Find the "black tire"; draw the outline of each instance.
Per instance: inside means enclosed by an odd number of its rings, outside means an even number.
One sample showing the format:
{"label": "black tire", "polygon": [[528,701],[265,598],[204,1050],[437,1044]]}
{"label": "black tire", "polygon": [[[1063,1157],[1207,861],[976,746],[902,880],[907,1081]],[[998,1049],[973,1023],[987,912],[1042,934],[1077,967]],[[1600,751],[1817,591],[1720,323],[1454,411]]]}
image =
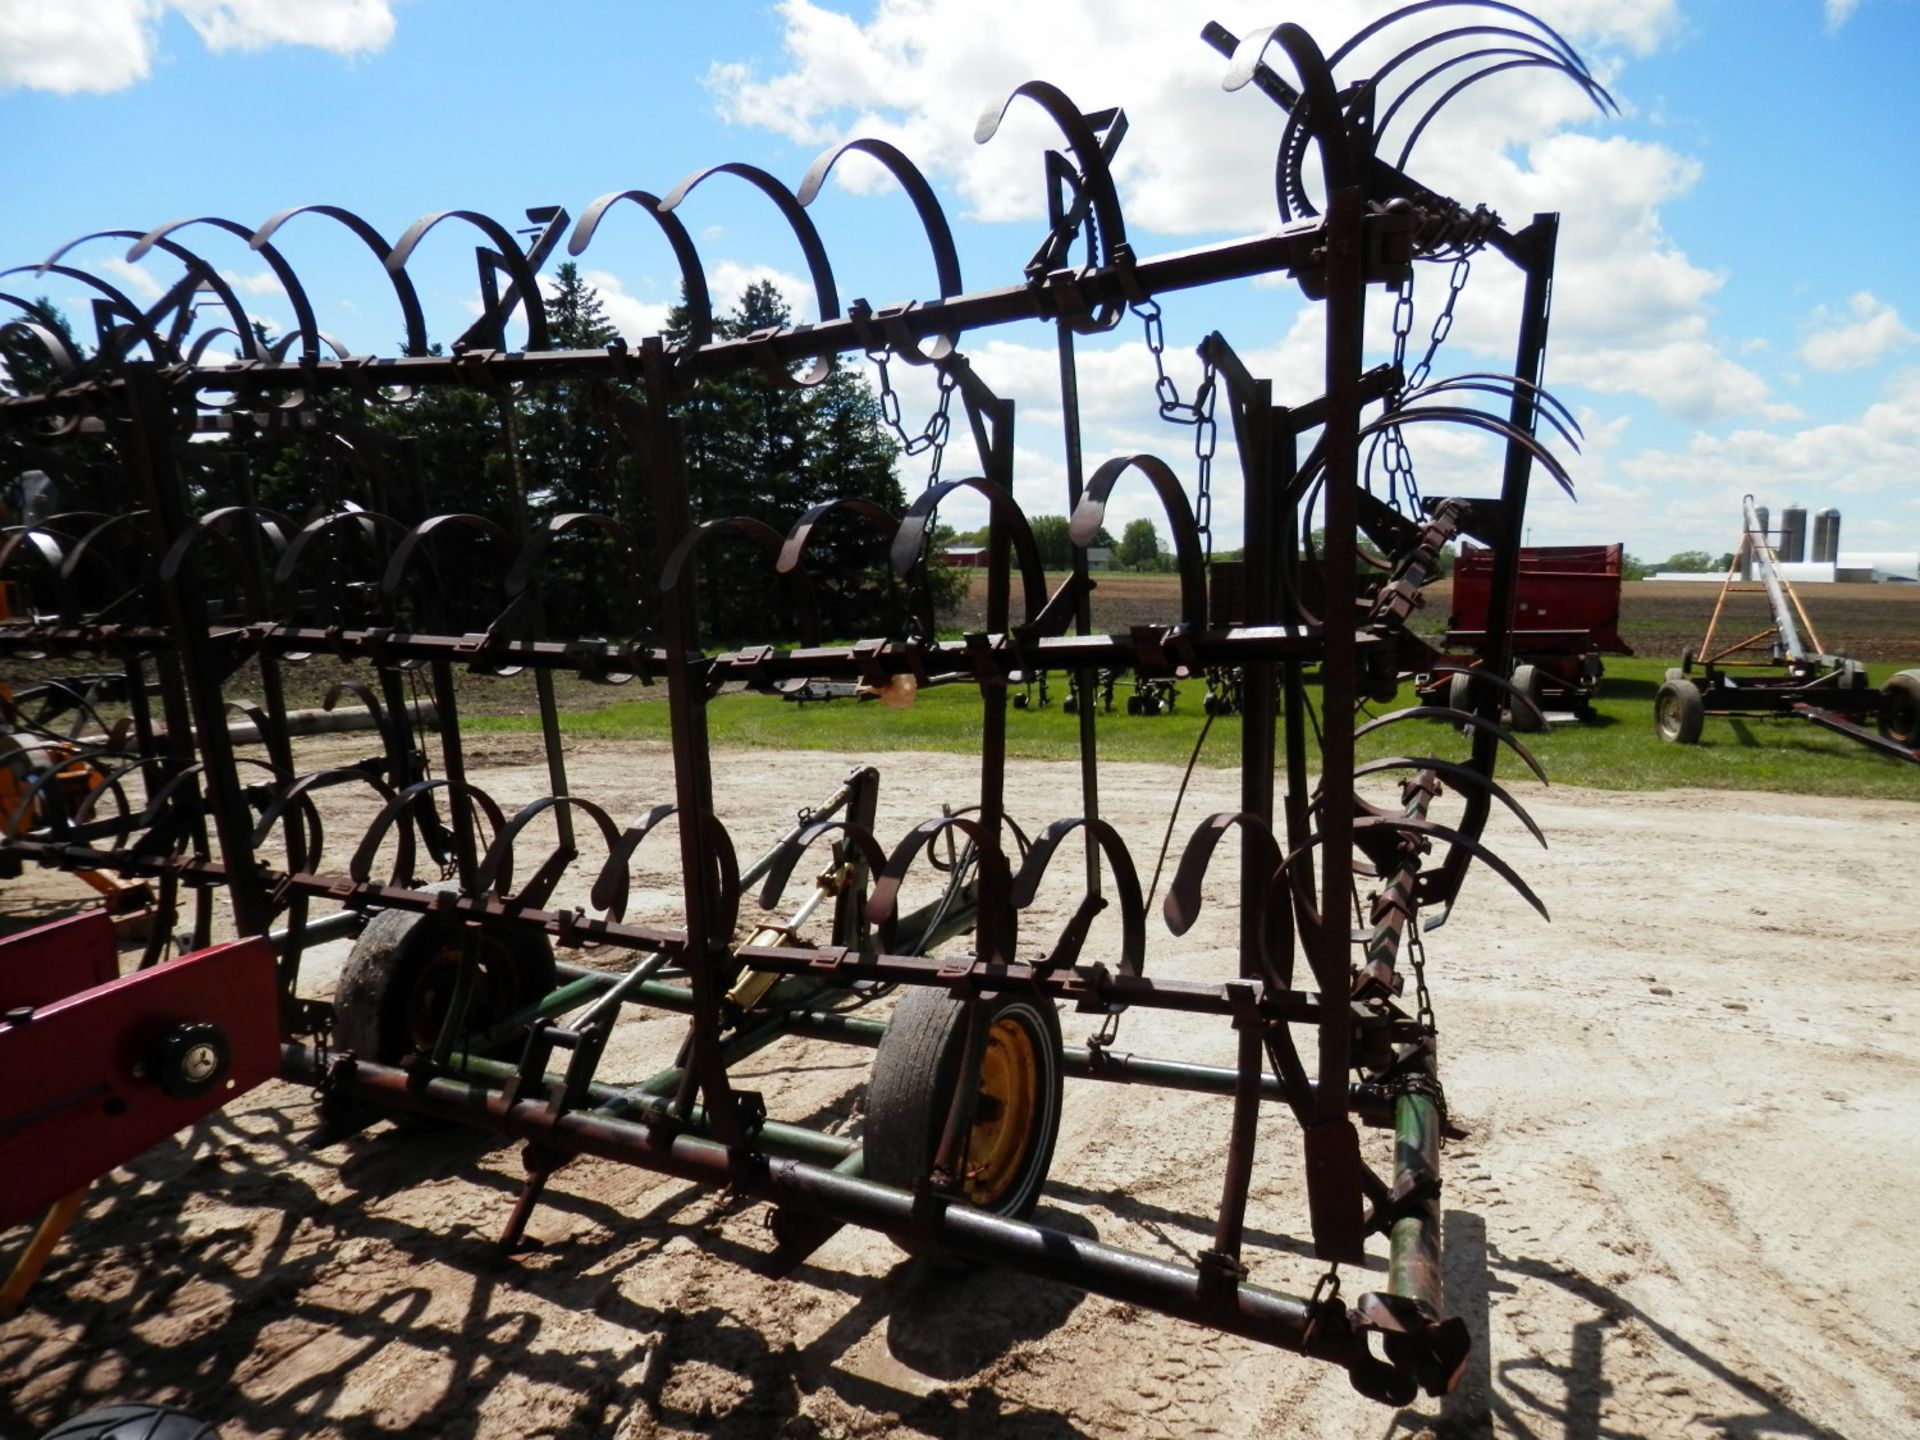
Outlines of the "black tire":
{"label": "black tire", "polygon": [[1687,679],[1671,679],[1662,685],[1656,695],[1654,719],[1657,733],[1668,743],[1693,744],[1699,741],[1703,728],[1705,714],[1703,697],[1697,686]]}
{"label": "black tire", "polygon": [[219,1440],[218,1431],[211,1425],[183,1411],[161,1405],[125,1404],[94,1410],[69,1420],[47,1432],[42,1440]]}
{"label": "black tire", "polygon": [[1516,702],[1510,706],[1511,728],[1516,732],[1538,732],[1548,728],[1544,713],[1546,674],[1534,665],[1522,664],[1514,670],[1512,678],[1515,687],[1530,705]]}
{"label": "black tire", "polygon": [[1472,714],[1474,710],[1473,676],[1470,672],[1460,671],[1452,674],[1449,680],[1447,694],[1447,707],[1453,709]]}
{"label": "black tire", "polygon": [[[430,1052],[449,1003],[464,941],[464,927],[434,916],[389,909],[375,916],[362,932],[343,968],[335,988],[334,1045],[376,1063],[393,1064],[410,1054]],[[470,1030],[483,1030],[545,996],[555,985],[555,961],[548,937],[533,932],[488,927],[480,937],[479,966],[468,1014]],[[494,1049],[494,1058],[514,1058],[520,1045],[514,1040]]]}
{"label": "black tire", "polygon": [[[1005,993],[982,998],[982,1022],[990,1028],[981,1071],[1002,1094],[996,1114],[985,1114],[992,1090],[981,1096],[967,1155],[970,1163],[983,1147],[987,1153],[961,1187],[967,1202],[998,1215],[1020,1219],[1031,1212],[1044,1185],[1058,1134],[1062,1095],[1061,1031],[1053,1003],[1043,997]],[[870,1082],[864,1141],[865,1173],[871,1179],[903,1189],[914,1189],[929,1176],[949,1109],[966,1042],[967,1005],[938,990],[914,986],[899,1002],[878,1047]],[[992,1151],[1002,1146],[1010,1152],[996,1157]],[[1024,1070],[1027,1083],[1012,1083]]]}
{"label": "black tire", "polygon": [[1898,672],[1883,685],[1877,715],[1877,726],[1882,737],[1910,747],[1920,746],[1920,669]]}

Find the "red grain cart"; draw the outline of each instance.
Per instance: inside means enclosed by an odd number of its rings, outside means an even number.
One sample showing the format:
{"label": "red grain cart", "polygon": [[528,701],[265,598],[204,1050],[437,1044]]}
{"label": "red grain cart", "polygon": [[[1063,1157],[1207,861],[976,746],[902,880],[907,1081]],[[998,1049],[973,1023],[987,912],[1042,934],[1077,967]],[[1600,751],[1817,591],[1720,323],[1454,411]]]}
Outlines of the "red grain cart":
{"label": "red grain cart", "polygon": [[[1634,654],[1618,632],[1621,599],[1622,545],[1550,546],[1521,548],[1513,632],[1513,684],[1542,710],[1571,709],[1580,720],[1591,717],[1591,701],[1603,673],[1601,654]],[[1464,546],[1454,568],[1452,609],[1444,644],[1456,664],[1481,665],[1494,560],[1491,549]],[[1468,677],[1456,674],[1450,683],[1449,704],[1470,709]],[[1516,728],[1531,728],[1528,716],[1515,715]]]}

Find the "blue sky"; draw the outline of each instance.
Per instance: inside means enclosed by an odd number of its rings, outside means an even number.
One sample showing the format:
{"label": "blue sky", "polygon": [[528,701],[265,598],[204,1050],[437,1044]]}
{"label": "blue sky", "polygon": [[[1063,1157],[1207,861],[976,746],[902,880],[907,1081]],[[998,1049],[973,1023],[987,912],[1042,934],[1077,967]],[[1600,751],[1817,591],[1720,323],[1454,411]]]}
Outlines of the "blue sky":
{"label": "blue sky", "polygon": [[[955,225],[969,287],[1013,284],[1040,234],[1039,153],[1052,137],[1032,111],[975,147],[973,120],[1026,78],[1051,78],[1086,109],[1123,104],[1133,124],[1118,165],[1131,238],[1147,254],[1272,227],[1276,112],[1253,92],[1223,93],[1224,63],[1195,38],[1210,17],[1239,32],[1296,19],[1330,45],[1391,6],[1319,0],[1278,7],[1154,0],[927,0],[686,6],[603,0],[0,0],[0,267],[36,262],[86,232],[213,214],[252,225],[297,203],[342,204],[394,239],[421,213],[460,206],[523,225],[527,205],[562,204],[576,217],[598,194],[633,187],[663,194],[696,167],[747,159],[796,186],[814,154],[855,133],[894,139],[929,172]],[[1537,72],[1493,80],[1434,122],[1409,168],[1428,183],[1520,223],[1536,208],[1565,215],[1548,381],[1587,428],[1585,453],[1569,457],[1581,503],[1544,494],[1530,518],[1536,543],[1621,540],[1643,557],[1732,546],[1742,494],[1843,510],[1842,549],[1920,550],[1920,294],[1904,254],[1916,222],[1912,176],[1920,123],[1907,70],[1920,36],[1920,2],[1901,0],[1555,0],[1535,7],[1579,48],[1622,104],[1620,117],[1598,116],[1568,83]],[[1317,316],[1289,285],[1168,298],[1166,328],[1183,392],[1198,378],[1190,347],[1217,327],[1293,400],[1316,393]],[[849,167],[815,207],[843,294],[885,303],[934,290],[910,207]],[[979,373],[1020,403],[1018,490],[1031,513],[1065,508],[1051,340],[1036,327],[967,341]],[[281,234],[325,327],[354,351],[392,352],[400,326],[381,272],[345,233],[307,216]],[[1150,363],[1132,321],[1081,346],[1091,459],[1151,449],[1191,476],[1186,436],[1153,417]],[[683,210],[718,292],[771,273],[807,308],[803,261],[772,211],[743,184],[716,179]],[[630,336],[655,327],[678,286],[669,256],[635,210],[623,209],[580,259]],[[1491,256],[1477,263],[1436,373],[1509,367],[1516,284]],[[432,235],[414,263],[436,339],[464,329],[474,296],[468,234]],[[1497,481],[1491,444],[1425,426],[1416,455],[1426,490],[1488,491]],[[256,254],[202,229],[190,241],[233,279],[255,315],[281,326],[292,316]],[[142,296],[174,278],[158,256],[128,271],[125,242],[96,241],[67,258]],[[0,290],[50,294],[78,314],[79,287],[51,276],[13,275]],[[1422,266],[1415,334],[1430,326],[1446,272]],[[1216,503],[1224,543],[1232,543],[1239,498],[1225,484]],[[902,379],[910,423],[928,404],[924,374]],[[1143,488],[1115,496],[1120,518],[1150,513]],[[1380,352],[1390,304],[1377,298],[1369,320]]]}

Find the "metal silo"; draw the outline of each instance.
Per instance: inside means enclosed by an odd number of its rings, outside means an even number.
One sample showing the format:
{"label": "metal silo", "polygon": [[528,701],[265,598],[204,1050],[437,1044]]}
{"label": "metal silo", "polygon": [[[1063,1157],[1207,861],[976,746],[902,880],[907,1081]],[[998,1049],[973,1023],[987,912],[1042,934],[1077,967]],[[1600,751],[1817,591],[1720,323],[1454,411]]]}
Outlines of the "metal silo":
{"label": "metal silo", "polygon": [[1803,506],[1795,505],[1783,510],[1780,538],[1777,548],[1779,560],[1784,563],[1798,563],[1804,561],[1807,535],[1807,512]]}
{"label": "metal silo", "polygon": [[1837,561],[1838,542],[1841,516],[1837,508],[1830,507],[1817,513],[1813,520],[1812,545],[1812,559],[1817,562],[1833,563]]}

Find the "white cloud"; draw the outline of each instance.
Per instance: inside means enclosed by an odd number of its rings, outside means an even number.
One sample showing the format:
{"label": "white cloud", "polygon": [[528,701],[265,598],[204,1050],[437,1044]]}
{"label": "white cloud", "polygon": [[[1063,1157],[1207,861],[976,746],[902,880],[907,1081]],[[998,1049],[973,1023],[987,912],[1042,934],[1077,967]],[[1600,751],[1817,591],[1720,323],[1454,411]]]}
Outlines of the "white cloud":
{"label": "white cloud", "polygon": [[243,274],[232,270],[222,270],[220,273],[223,279],[239,293],[256,296],[282,297],[285,292],[278,278],[269,270]]}
{"label": "white cloud", "polygon": [[140,82],[150,73],[162,21],[170,11],[181,15],[213,52],[254,51],[278,45],[306,45],[346,56],[376,52],[391,40],[395,23],[390,0],[8,0],[0,9],[0,89],[29,88],[64,94],[112,92]]}
{"label": "white cloud", "polygon": [[1651,516],[1665,516],[1668,533],[1694,541],[1723,533],[1731,539],[1738,531],[1740,496],[1750,492],[1776,509],[1796,501],[1817,509],[1833,503],[1851,516],[1854,535],[1869,535],[1910,547],[1916,540],[1911,526],[1893,526],[1883,519],[1889,502],[1910,492],[1914,475],[1920,472],[1920,368],[1894,375],[1880,398],[1850,419],[1783,432],[1771,429],[1739,429],[1723,434],[1696,432],[1681,449],[1648,449],[1622,461],[1617,468],[1636,493],[1643,527]]}
{"label": "white cloud", "polygon": [[253,51],[280,45],[310,46],[343,55],[378,52],[391,40],[395,24],[389,0],[167,0],[168,6],[182,15],[213,51]]}
{"label": "white cloud", "polygon": [[[1046,76],[1085,109],[1124,100],[1131,125],[1114,166],[1130,231],[1175,235],[1269,230],[1279,218],[1270,178],[1284,116],[1253,90],[1222,92],[1225,61],[1199,40],[1195,10],[1148,0],[1073,0],[1038,8],[1018,0],[882,0],[864,24],[809,0],[782,0],[784,66],[764,74],[738,64],[714,65],[706,80],[723,117],[821,147],[859,133],[893,140],[977,220],[1029,222],[1042,212],[1037,159],[1060,138],[1039,107],[1019,102],[989,144],[972,143],[974,119],[1034,75]],[[1560,210],[1552,373],[1615,394],[1635,394],[1692,423],[1740,418],[1780,422],[1794,414],[1714,331],[1711,303],[1726,276],[1693,262],[1663,229],[1660,210],[1696,186],[1702,166],[1664,145],[1585,133],[1597,113],[1586,95],[1561,75],[1525,69],[1463,93],[1423,138],[1412,165],[1427,185],[1498,209],[1515,229],[1536,211]],[[1679,26],[1672,0],[1557,0],[1540,11],[1609,78],[1612,51],[1649,52]],[[1511,267],[1490,256],[1476,263],[1470,300],[1461,306],[1451,346],[1485,368],[1508,369],[1521,283]],[[1288,12],[1330,46],[1380,13],[1356,0],[1303,0]],[[1396,27],[1356,53],[1364,69],[1419,32]],[[1445,289],[1424,266],[1418,346]],[[873,188],[877,169],[845,165],[834,177],[856,191]],[[1273,17],[1222,5],[1229,27],[1243,34]],[[1455,22],[1435,11],[1412,22],[1436,29]],[[1388,132],[1405,135],[1412,104]],[[1373,338],[1386,339],[1382,316],[1373,315]],[[1267,58],[1283,71],[1289,64],[1276,49]]]}
{"label": "white cloud", "polygon": [[1860,0],[1824,0],[1824,16],[1827,30],[1831,33],[1837,31],[1844,26],[1858,8]]}
{"label": "white cloud", "polygon": [[1808,322],[1817,327],[1799,347],[1799,357],[1815,370],[1832,373],[1856,370],[1878,362],[1890,353],[1915,342],[1916,333],[1903,324],[1896,309],[1865,290],[1850,296],[1845,312],[1838,313],[1823,306],[1812,311]]}
{"label": "white cloud", "polygon": [[133,298],[151,302],[161,298],[169,287],[140,265],[129,262],[117,255],[87,262],[87,268],[118,283],[119,287]]}
{"label": "white cloud", "polygon": [[[666,331],[671,307],[669,303],[651,302],[628,293],[620,277],[607,271],[584,270],[581,277],[597,292],[609,320],[622,337],[632,343]],[[551,277],[542,275],[543,287],[552,285]]]}

